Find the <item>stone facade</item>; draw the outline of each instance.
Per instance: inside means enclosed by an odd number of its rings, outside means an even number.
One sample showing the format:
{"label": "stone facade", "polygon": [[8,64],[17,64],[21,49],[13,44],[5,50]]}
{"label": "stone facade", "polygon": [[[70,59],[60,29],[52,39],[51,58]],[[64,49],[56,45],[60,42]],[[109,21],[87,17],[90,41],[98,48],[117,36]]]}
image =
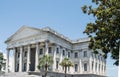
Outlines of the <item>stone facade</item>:
{"label": "stone facade", "polygon": [[20,72],[27,71],[25,72],[32,71],[36,72],[38,71],[37,66],[39,62],[39,58],[40,58],[45,54],[47,54],[53,56],[54,62],[54,64],[48,69],[50,73],[51,76],[57,75],[54,73],[57,73],[61,75],[61,77],[64,72],[64,70],[59,64],[65,57],[69,58],[74,64],[74,66],[67,69],[68,76],[69,74],[72,76],[77,77],[83,75],[83,77],[88,77],[87,75],[91,75],[89,77],[96,77],[100,76],[102,77],[106,76],[106,60],[102,57],[103,54],[100,50],[99,54],[94,54],[92,50],[88,48],[89,38],[83,38],[76,40],[71,40],[48,27],[44,28],[41,29],[24,26],[23,26],[14,34],[5,41],[5,42],[7,45],[7,57],[6,72],[8,72],[9,56],[9,52],[12,51],[14,55],[13,70],[13,72]]}

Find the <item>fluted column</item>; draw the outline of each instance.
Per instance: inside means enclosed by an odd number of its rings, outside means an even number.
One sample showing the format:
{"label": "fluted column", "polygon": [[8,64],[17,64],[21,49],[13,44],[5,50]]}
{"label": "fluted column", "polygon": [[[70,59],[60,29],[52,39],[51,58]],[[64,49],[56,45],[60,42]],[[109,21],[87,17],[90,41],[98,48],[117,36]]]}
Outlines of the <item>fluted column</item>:
{"label": "fluted column", "polygon": [[30,45],[28,45],[27,52],[27,72],[30,71]]}
{"label": "fluted column", "polygon": [[35,71],[38,71],[38,67],[37,69],[38,64],[38,60],[39,56],[38,58],[39,50],[39,43],[36,43],[36,48],[35,61]]}
{"label": "fluted column", "polygon": [[20,47],[20,54],[19,65],[19,72],[22,72],[22,62],[23,58],[22,60],[23,55],[22,57],[23,49],[24,48]]}
{"label": "fluted column", "polygon": [[48,55],[48,41],[49,40],[45,41],[45,55]]}
{"label": "fluted column", "polygon": [[13,72],[15,72],[16,64],[15,65],[16,57],[16,50],[17,49],[13,48]]}
{"label": "fluted column", "polygon": [[6,72],[9,72],[9,54],[10,50],[8,48],[7,50],[7,54],[6,65]]}

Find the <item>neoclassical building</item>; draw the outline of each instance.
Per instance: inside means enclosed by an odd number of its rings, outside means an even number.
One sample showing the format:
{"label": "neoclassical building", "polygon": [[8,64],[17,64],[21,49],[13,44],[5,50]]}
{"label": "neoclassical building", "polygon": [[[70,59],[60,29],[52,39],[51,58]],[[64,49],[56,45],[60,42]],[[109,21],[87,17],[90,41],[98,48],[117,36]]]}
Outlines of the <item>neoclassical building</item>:
{"label": "neoclassical building", "polygon": [[89,38],[83,38],[76,40],[71,40],[63,35],[48,27],[43,28],[41,29],[25,26],[23,26],[16,32],[5,41],[5,42],[7,45],[7,51],[6,72],[8,72],[9,58],[9,54],[11,50],[14,54],[13,67],[13,72],[27,72],[31,71],[35,72],[39,72],[38,68],[37,67],[39,62],[39,58],[40,58],[45,54],[47,54],[53,56],[54,63],[53,64],[48,70],[49,70],[49,76],[52,77],[52,76],[56,77],[56,75],[60,77],[62,77],[65,69],[58,64],[66,57],[70,59],[74,64],[74,66],[67,69],[68,77],[80,77],[78,76],[85,77],[106,77],[106,60],[102,57],[103,54],[100,50],[99,54],[94,54],[92,50],[88,48]]}

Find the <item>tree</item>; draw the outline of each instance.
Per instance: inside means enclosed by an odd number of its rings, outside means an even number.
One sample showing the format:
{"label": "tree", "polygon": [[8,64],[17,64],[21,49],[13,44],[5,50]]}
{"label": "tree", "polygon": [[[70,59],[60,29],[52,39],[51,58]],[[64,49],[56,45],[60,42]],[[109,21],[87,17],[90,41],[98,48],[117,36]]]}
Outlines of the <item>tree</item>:
{"label": "tree", "polygon": [[120,0],[93,0],[91,1],[97,5],[97,7],[87,6],[86,5],[82,7],[83,12],[88,14],[89,15],[93,15],[95,18],[96,19],[95,22],[91,23],[88,23],[86,28],[84,32],[85,33],[91,38],[89,46],[89,48],[93,49],[96,52],[94,53],[98,53],[97,49],[101,49],[105,54],[104,55],[105,58],[107,58],[107,54],[110,53],[111,53],[111,58],[115,60],[114,64],[117,65],[119,65],[119,51],[120,35]]}
{"label": "tree", "polygon": [[38,68],[38,69],[43,68],[44,68],[44,72],[46,73],[44,73],[44,77],[46,77],[48,69],[48,67],[50,67],[53,63],[53,57],[48,55],[44,55],[41,59],[40,57]]}
{"label": "tree", "polygon": [[0,71],[1,71],[3,59],[3,54],[4,53],[0,52]]}
{"label": "tree", "polygon": [[68,58],[64,58],[60,64],[64,69],[65,67],[65,77],[66,77],[67,69],[68,67],[73,66],[73,64]]}

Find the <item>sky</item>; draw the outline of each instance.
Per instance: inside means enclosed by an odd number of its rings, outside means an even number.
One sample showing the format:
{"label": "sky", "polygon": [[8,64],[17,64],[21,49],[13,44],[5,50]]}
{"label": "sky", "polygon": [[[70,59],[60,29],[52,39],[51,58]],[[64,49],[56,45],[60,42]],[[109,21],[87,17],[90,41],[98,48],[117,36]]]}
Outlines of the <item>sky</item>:
{"label": "sky", "polygon": [[[92,22],[94,22],[95,18],[87,15],[82,12],[81,7],[85,5],[93,5],[91,2],[91,0],[0,0],[0,51],[2,51],[5,55],[6,53],[6,44],[4,43],[7,38],[13,34],[21,27],[24,25],[33,27],[38,28],[49,27],[66,36],[73,40],[85,37],[87,37],[87,35],[82,33],[84,31],[87,24],[87,23]],[[118,67],[114,66],[113,64],[114,60],[113,60],[109,57],[107,60],[107,76],[110,77],[118,77]],[[109,53],[108,57],[110,55]]]}

